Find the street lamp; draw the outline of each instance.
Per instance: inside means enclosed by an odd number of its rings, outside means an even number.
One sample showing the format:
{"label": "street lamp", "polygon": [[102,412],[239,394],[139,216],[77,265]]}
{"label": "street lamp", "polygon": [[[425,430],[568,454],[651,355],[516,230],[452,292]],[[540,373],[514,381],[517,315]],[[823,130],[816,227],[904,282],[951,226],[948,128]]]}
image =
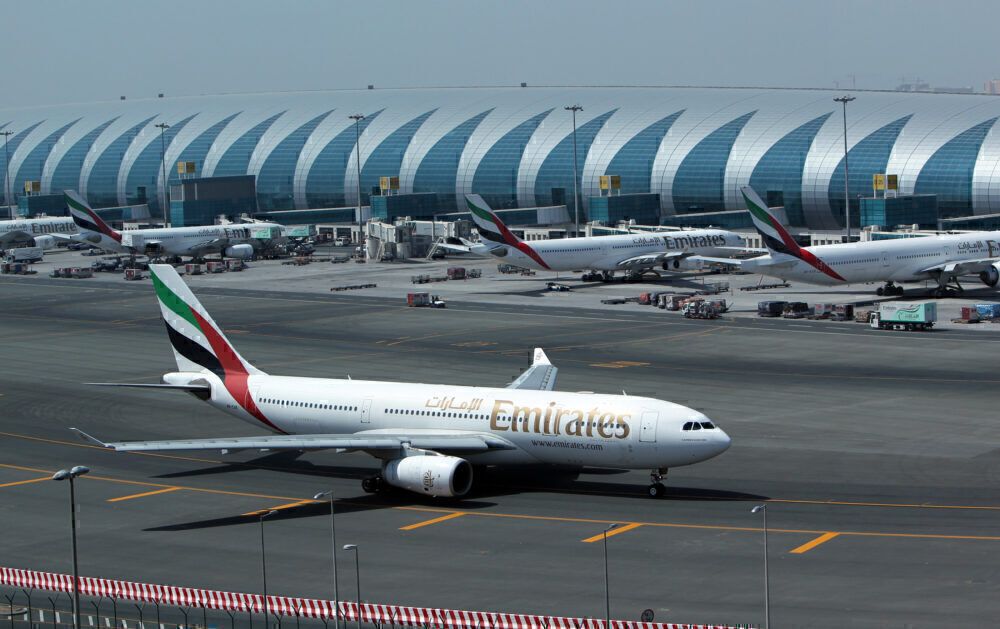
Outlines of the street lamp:
{"label": "street lamp", "polygon": [[90,472],[89,468],[82,466],[76,466],[68,470],[62,468],[52,476],[52,480],[58,481],[69,480],[70,492],[71,522],[73,577],[74,616],[73,621],[74,629],[79,629],[80,625],[79,576],[76,532],[75,503],[75,488],[74,479]]}
{"label": "street lamp", "polygon": [[339,629],[339,598],[338,579],[337,556],[336,550],[337,548],[335,526],[335,517],[334,494],[333,489],[318,493],[314,496],[314,500],[329,499],[330,513],[330,523],[332,558],[333,586],[334,591],[335,613],[335,629]]}
{"label": "street lamp", "polygon": [[610,629],[610,598],[609,587],[608,564],[607,541],[607,536],[608,532],[620,526],[616,523],[606,528],[603,532],[604,566],[605,585],[606,605],[606,622],[605,629]]}
{"label": "street lamp", "polygon": [[575,231],[574,237],[579,237],[578,189],[578,173],[577,150],[576,125],[576,113],[584,109],[579,105],[565,106],[564,110],[571,111],[572,115],[573,133],[572,132],[573,142],[573,179],[574,201]]}
{"label": "street lamp", "polygon": [[266,569],[265,536],[264,538],[264,519],[277,513],[277,510],[268,510],[270,511],[258,513],[260,528],[261,552],[262,578],[263,589],[264,619],[265,629],[267,628],[269,620],[269,613],[267,588]]}
{"label": "street lamp", "polygon": [[169,223],[167,217],[167,209],[169,205],[169,187],[166,174],[165,159],[165,130],[171,127],[169,124],[163,123],[159,123],[154,126],[161,130],[161,161],[162,175],[165,194],[165,201],[163,209],[163,215],[164,225],[169,227]]}
{"label": "street lamp", "polygon": [[767,516],[767,509],[766,505],[763,504],[752,507],[751,513],[755,514],[761,511],[763,519],[764,543],[764,574],[765,596],[765,629],[769,629],[770,618],[769,607],[769,587],[768,564],[768,539]]}
{"label": "street lamp", "polygon": [[855,97],[846,95],[834,99],[835,102],[842,103],[843,107],[844,148],[844,189],[845,217],[847,242],[850,242],[851,236],[850,207],[849,205],[848,150],[847,127],[847,121],[846,112],[848,103],[857,99]]}
{"label": "street lamp", "polygon": [[357,192],[358,198],[357,219],[359,230],[359,240],[361,236],[362,214],[362,202],[361,189],[362,191],[361,176],[360,147],[360,121],[365,119],[365,115],[361,114],[353,114],[348,117],[355,121],[356,135],[356,151],[357,173]]}
{"label": "street lamp", "polygon": [[359,550],[357,544],[345,544],[342,548],[346,551],[354,551],[356,568],[357,600],[356,604],[357,606],[357,625],[358,629],[361,629],[361,600],[360,581],[359,558]]}
{"label": "street lamp", "polygon": [[[0,132],[5,138],[4,144],[5,162],[6,201],[9,208],[11,204],[11,199],[9,175],[9,164],[8,141],[10,136],[13,135],[13,131],[7,130]],[[13,212],[11,212],[10,218],[14,218]]]}

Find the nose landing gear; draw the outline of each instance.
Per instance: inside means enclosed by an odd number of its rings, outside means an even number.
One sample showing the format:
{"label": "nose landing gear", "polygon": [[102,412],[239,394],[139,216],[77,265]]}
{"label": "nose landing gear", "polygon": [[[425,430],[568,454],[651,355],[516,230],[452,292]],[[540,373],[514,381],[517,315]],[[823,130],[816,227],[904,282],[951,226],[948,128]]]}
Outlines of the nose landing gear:
{"label": "nose landing gear", "polygon": [[658,468],[650,471],[650,478],[651,484],[648,486],[647,491],[648,496],[652,498],[661,498],[665,496],[666,492],[666,487],[661,481],[666,478],[668,472],[668,468]]}

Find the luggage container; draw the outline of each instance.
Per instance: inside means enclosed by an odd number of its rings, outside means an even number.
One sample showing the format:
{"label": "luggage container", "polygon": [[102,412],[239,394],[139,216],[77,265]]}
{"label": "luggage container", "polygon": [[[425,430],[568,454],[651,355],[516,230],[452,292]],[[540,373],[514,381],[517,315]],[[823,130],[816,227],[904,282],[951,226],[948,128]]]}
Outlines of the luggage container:
{"label": "luggage container", "polygon": [[210,261],[206,263],[206,269],[207,273],[220,273],[226,271],[227,267],[226,263],[223,261]]}
{"label": "luggage container", "polygon": [[240,259],[226,259],[226,264],[227,270],[231,272],[236,272],[244,270],[247,266],[244,260]]}
{"label": "luggage container", "polygon": [[996,303],[989,303],[987,304],[977,304],[976,308],[981,318],[991,320],[996,319],[1000,319],[1000,304]]}
{"label": "luggage container", "polygon": [[202,265],[194,263],[185,264],[185,275],[198,275],[202,274]]}
{"label": "luggage container", "polygon": [[689,297],[688,295],[670,294],[667,298],[665,306],[665,309],[671,311],[678,311],[682,305]]}
{"label": "luggage container", "polygon": [[757,314],[761,317],[781,317],[788,302],[782,301],[762,301],[758,303]]}
{"label": "luggage container", "polygon": [[644,293],[640,293],[638,303],[642,305],[649,305],[651,302],[651,293],[647,292],[642,292]]}
{"label": "luggage container", "polygon": [[836,321],[847,321],[854,318],[854,304],[835,304],[830,314],[830,319]]}
{"label": "luggage container", "polygon": [[83,267],[75,267],[70,269],[70,277],[80,279],[93,277],[93,271],[91,268]]}
{"label": "luggage container", "polygon": [[447,270],[447,276],[449,280],[462,280],[466,278],[466,269],[463,267],[449,267]]}
{"label": "luggage container", "polygon": [[796,319],[804,318],[812,314],[812,311],[806,302],[788,302],[785,307],[782,316],[783,318]]}
{"label": "luggage container", "polygon": [[124,272],[124,279],[128,281],[139,280],[143,279],[143,274],[141,270],[136,268],[126,268]]}

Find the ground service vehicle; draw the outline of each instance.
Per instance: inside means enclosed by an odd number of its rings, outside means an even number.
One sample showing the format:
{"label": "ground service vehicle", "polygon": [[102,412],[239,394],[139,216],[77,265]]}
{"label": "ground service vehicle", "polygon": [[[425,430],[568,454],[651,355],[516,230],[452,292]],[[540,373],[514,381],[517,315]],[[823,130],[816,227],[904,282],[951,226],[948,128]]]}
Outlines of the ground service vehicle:
{"label": "ground service vehicle", "polygon": [[4,259],[6,262],[15,263],[30,263],[43,261],[43,251],[42,247],[35,246],[29,247],[16,248],[8,250]]}
{"label": "ground service vehicle", "polygon": [[887,302],[879,305],[878,311],[872,314],[870,322],[871,327],[877,329],[910,330],[927,330],[932,328],[937,319],[936,302],[907,303],[903,302]]}

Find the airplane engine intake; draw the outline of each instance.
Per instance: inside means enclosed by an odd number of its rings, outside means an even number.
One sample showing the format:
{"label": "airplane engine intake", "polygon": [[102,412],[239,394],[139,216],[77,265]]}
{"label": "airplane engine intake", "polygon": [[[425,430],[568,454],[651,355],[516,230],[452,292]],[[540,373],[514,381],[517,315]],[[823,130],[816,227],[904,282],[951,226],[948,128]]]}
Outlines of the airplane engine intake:
{"label": "airplane engine intake", "polygon": [[252,246],[248,244],[237,244],[225,248],[224,253],[225,257],[236,258],[247,260],[253,256],[254,251]]}
{"label": "airplane engine intake", "polygon": [[468,461],[457,457],[445,456],[415,455],[387,462],[383,468],[383,481],[392,486],[426,495],[438,497],[459,497],[467,493],[471,487],[473,476],[472,467]]}
{"label": "airplane engine intake", "polygon": [[1000,270],[998,270],[997,265],[993,265],[978,275],[983,283],[990,287],[996,287],[1000,279]]}
{"label": "airplane engine intake", "polygon": [[33,238],[34,246],[40,247],[44,250],[52,249],[56,247],[56,240],[53,236],[47,235],[40,235]]}

